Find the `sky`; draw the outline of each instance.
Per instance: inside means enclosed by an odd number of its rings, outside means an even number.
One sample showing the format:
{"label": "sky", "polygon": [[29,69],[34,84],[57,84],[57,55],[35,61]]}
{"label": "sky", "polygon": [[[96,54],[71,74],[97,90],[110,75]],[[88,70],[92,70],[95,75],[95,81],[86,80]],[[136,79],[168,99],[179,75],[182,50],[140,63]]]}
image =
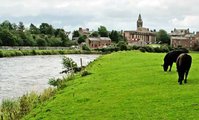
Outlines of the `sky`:
{"label": "sky", "polygon": [[143,26],[148,28],[152,30],[154,29],[158,30],[163,29],[169,32],[175,28],[180,29],[185,29],[189,28],[191,32],[199,31],[199,0],[0,0],[0,22],[8,20],[12,23],[18,24],[21,20],[27,28],[31,23],[38,26],[42,23],[48,23],[52,25],[56,28],[63,28],[67,31],[71,31],[76,30],[80,27],[84,28],[88,28],[91,30],[96,30],[100,25],[105,26],[109,31],[114,30],[136,30],[136,22],[140,13],[142,16],[143,22]]}

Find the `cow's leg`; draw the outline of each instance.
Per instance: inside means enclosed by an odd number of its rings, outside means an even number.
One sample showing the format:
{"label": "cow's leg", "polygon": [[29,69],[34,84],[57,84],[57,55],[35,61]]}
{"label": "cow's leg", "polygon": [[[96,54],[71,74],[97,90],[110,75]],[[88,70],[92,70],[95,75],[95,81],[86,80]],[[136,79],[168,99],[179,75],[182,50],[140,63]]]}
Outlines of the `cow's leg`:
{"label": "cow's leg", "polygon": [[185,74],[185,79],[184,83],[187,83],[187,78],[189,71],[186,71]]}
{"label": "cow's leg", "polygon": [[178,82],[180,85],[181,85],[184,78],[184,76],[183,72],[179,71],[178,72],[178,77],[179,75]]}
{"label": "cow's leg", "polygon": [[182,85],[182,81],[181,77],[179,77],[178,82],[181,86]]}
{"label": "cow's leg", "polygon": [[171,71],[172,65],[174,63],[171,63],[169,71]]}

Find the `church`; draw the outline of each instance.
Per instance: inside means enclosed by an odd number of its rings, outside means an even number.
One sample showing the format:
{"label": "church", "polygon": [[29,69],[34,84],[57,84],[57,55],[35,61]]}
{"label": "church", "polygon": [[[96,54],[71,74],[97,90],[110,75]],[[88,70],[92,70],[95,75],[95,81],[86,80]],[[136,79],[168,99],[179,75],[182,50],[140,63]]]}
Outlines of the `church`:
{"label": "church", "polygon": [[131,31],[124,31],[124,36],[126,39],[129,45],[131,45],[144,46],[148,44],[152,44],[156,42],[156,32],[155,30],[151,31],[153,30],[149,30],[149,28],[145,28],[143,27],[143,23],[141,15],[139,14],[137,22],[137,30]]}

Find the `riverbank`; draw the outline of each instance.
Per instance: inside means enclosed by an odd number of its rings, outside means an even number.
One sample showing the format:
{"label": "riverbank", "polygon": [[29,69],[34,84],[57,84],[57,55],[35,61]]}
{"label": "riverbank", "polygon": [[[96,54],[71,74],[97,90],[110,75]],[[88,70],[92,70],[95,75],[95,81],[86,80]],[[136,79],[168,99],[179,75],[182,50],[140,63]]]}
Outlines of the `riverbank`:
{"label": "riverbank", "polygon": [[89,120],[96,119],[105,119],[109,120],[116,119],[196,119],[199,117],[198,112],[199,112],[198,105],[199,98],[197,96],[199,89],[198,72],[199,58],[198,53],[190,53],[193,59],[193,62],[188,79],[188,84],[180,86],[177,82],[177,74],[174,64],[172,72],[165,73],[160,65],[162,64],[165,53],[143,53],[136,51],[130,51],[126,52],[119,52],[106,55],[101,57],[86,68],[91,74],[85,77],[77,76],[72,80],[65,82],[66,87],[59,91],[49,100],[41,104],[31,111],[31,113],[24,118],[24,120],[47,119],[85,119]]}
{"label": "riverbank", "polygon": [[92,51],[76,50],[0,50],[0,58],[5,57],[23,56],[38,55],[57,55],[72,54],[101,54],[101,52],[96,51]]}
{"label": "riverbank", "polygon": [[[72,78],[72,77],[67,78],[62,78],[68,76],[65,74],[60,75],[60,72],[64,70],[62,64],[63,57],[67,57],[72,59],[74,61],[80,66],[80,58],[82,61],[82,65],[85,66],[100,56],[91,54],[87,55],[83,54],[71,54],[69,55],[48,55],[20,57],[4,58],[0,59],[0,77],[1,75],[0,84],[0,90],[1,88],[0,95],[0,120],[8,120],[6,119],[13,120],[11,119],[17,120],[21,118],[39,104],[42,104],[56,93],[56,91],[61,87],[55,87],[56,89],[46,89],[51,86],[51,81],[59,79],[61,82],[66,81]],[[60,85],[60,82],[59,82],[59,86],[65,86],[64,84]]]}

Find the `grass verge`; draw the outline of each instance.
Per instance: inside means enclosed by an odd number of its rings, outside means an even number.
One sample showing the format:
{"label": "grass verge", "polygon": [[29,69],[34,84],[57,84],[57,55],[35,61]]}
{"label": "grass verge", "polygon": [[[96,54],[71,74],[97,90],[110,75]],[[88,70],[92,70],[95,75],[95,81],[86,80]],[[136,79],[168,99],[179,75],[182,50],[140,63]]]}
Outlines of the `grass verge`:
{"label": "grass verge", "polygon": [[126,52],[119,52],[106,55],[101,57],[86,68],[91,74],[84,77],[76,77],[76,79],[67,82],[67,87],[58,91],[54,97],[33,109],[30,114],[23,118],[25,120],[66,120],[84,119],[89,120],[113,120],[144,119],[148,120],[161,119],[199,119],[199,98],[198,94],[199,88],[199,82],[198,78],[199,68],[199,57],[198,53],[190,53],[193,59],[192,65],[188,79],[188,83],[185,85],[178,85],[177,80],[178,78],[175,65],[173,67],[172,72],[164,72],[161,66],[165,54],[161,53],[143,53],[135,51],[130,51]]}

